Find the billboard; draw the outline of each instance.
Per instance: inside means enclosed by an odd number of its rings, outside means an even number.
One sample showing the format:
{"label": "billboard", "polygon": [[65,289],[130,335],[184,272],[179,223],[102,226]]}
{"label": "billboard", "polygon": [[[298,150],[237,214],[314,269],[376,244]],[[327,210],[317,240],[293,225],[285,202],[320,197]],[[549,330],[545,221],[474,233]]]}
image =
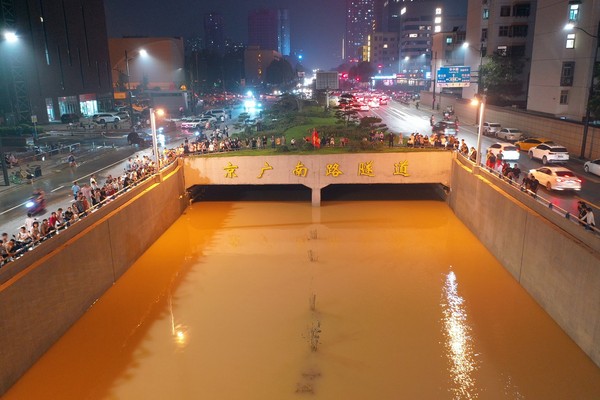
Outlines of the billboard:
{"label": "billboard", "polygon": [[454,66],[450,67],[440,67],[437,72],[437,81],[436,83],[438,87],[469,87],[471,78],[470,67],[468,66]]}
{"label": "billboard", "polygon": [[331,89],[336,90],[334,89],[339,89],[339,81],[338,72],[330,72],[318,71],[316,74],[316,90]]}

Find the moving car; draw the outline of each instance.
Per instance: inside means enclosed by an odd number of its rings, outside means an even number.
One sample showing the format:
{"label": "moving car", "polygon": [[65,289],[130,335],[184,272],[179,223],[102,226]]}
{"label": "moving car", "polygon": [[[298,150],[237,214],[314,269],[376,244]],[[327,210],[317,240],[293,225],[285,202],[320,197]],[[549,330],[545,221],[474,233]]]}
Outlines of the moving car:
{"label": "moving car", "polygon": [[566,148],[562,146],[545,143],[543,143],[535,147],[532,147],[528,152],[530,159],[539,159],[545,165],[551,162],[567,162],[569,159],[569,154]]}
{"label": "moving car", "polygon": [[458,126],[455,122],[447,121],[440,121],[435,124],[432,128],[432,134],[457,135],[458,131]]}
{"label": "moving car", "polygon": [[520,154],[519,150],[514,145],[507,143],[495,143],[490,146],[489,149],[496,157],[501,150],[503,155],[503,160],[512,161],[519,160]]}
{"label": "moving car", "polygon": [[585,172],[593,174],[600,176],[600,159],[595,159],[597,160],[589,161],[585,162],[584,167]]}
{"label": "moving car", "polygon": [[514,128],[502,128],[501,130],[496,133],[496,137],[509,141],[515,141],[523,139],[524,135],[524,134],[521,130]]}
{"label": "moving car", "polygon": [[533,169],[529,171],[540,183],[541,185],[545,186],[547,190],[573,190],[577,191],[581,190],[581,181],[575,174],[575,173],[568,169],[563,167],[542,167],[537,169]]}
{"label": "moving car", "polygon": [[549,139],[543,138],[530,138],[522,140],[516,142],[515,145],[520,151],[527,151],[533,147],[537,146],[540,144],[544,143],[554,145],[554,142]]}
{"label": "moving car", "polygon": [[501,130],[501,126],[499,123],[489,122],[484,122],[483,125],[483,134],[486,135],[494,136]]}
{"label": "moving car", "polygon": [[189,120],[188,120],[181,123],[181,128],[184,129],[196,129],[200,126],[204,126],[205,122],[203,122],[201,118],[194,118]]}

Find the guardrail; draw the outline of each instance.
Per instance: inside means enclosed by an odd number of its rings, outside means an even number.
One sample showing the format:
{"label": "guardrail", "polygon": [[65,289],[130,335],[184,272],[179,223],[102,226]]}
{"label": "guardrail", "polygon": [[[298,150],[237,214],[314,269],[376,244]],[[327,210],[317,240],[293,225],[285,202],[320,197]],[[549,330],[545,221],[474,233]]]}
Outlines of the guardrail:
{"label": "guardrail", "polygon": [[155,177],[175,162],[176,162],[176,157],[162,165],[160,171],[147,174],[147,175],[128,186],[123,188],[94,206],[92,206],[84,212],[79,214],[77,219],[73,221],[67,222],[62,226],[50,232],[36,241],[26,242],[20,242],[16,240],[16,234],[11,235],[18,247],[6,257],[0,260],[0,268],[18,259],[29,251],[32,251],[41,244],[46,242],[70,227],[80,222],[85,218],[101,209],[105,205],[113,201],[120,196],[125,193]]}
{"label": "guardrail", "polygon": [[543,196],[524,187],[521,183],[504,176],[501,172],[491,169],[483,164],[478,167],[474,163],[461,153],[457,152],[458,158],[463,164],[472,168],[476,168],[488,178],[492,178],[503,185],[506,192],[512,195],[515,199],[520,200],[519,196],[515,196],[515,191],[529,196],[538,203],[543,205],[548,210],[561,216],[566,220],[571,221],[576,226],[580,226],[582,230],[600,236],[600,228],[593,226],[589,226],[585,221],[580,219],[569,211],[559,207]]}

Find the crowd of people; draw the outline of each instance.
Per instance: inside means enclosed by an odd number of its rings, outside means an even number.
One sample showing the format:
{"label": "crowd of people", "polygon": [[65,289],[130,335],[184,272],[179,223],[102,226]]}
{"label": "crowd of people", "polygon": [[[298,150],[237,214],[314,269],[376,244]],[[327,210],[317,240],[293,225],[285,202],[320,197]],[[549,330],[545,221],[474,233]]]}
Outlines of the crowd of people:
{"label": "crowd of people", "polygon": [[[95,174],[90,175],[89,182],[74,181],[71,187],[73,198],[67,208],[60,207],[42,218],[38,216],[48,212],[44,209],[40,209],[38,213],[28,212],[24,222],[17,232],[11,235],[5,231],[0,238],[0,266],[11,261],[45,240],[52,237],[101,207],[121,193],[127,190],[155,172],[156,168],[155,162],[147,155],[138,156],[127,159],[124,169],[123,174],[115,177],[108,175],[103,184],[99,183]],[[33,197],[40,204],[45,204],[44,192],[37,188]],[[176,156],[176,151],[170,150],[164,156],[167,162],[173,160]]]}

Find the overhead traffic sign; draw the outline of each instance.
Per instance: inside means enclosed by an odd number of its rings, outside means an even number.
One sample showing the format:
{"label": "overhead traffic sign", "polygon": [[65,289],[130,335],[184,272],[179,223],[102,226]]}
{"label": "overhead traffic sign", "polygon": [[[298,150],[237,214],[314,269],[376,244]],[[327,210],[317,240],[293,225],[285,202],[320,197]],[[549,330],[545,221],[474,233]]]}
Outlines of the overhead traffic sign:
{"label": "overhead traffic sign", "polygon": [[437,72],[437,87],[469,87],[471,78],[470,67],[468,66],[453,66],[451,67],[440,67]]}

